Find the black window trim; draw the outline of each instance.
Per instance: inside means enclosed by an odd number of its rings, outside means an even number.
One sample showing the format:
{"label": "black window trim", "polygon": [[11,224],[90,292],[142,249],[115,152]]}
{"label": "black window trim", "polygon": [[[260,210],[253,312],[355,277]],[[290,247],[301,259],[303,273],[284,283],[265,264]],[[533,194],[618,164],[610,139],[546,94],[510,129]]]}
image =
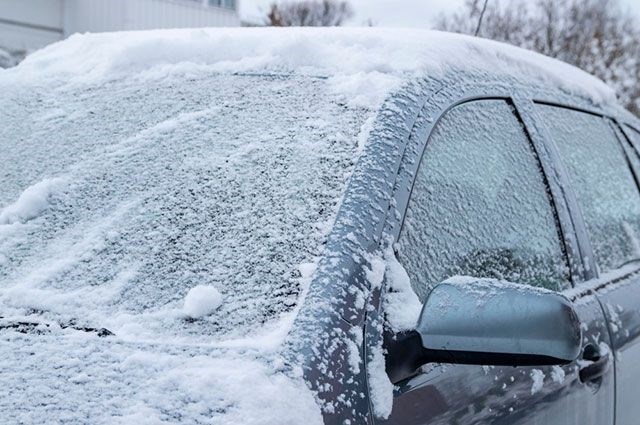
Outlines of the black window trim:
{"label": "black window trim", "polygon": [[[572,294],[572,298],[578,298],[590,294],[596,281],[599,287],[618,282],[626,276],[640,273],[640,264],[622,267],[618,272],[612,271],[599,277],[591,244],[574,189],[570,185],[568,173],[560,159],[558,150],[535,111],[535,104],[556,106],[596,115],[614,122],[622,128],[622,134],[628,137],[623,123],[636,130],[636,125],[629,124],[628,119],[621,119],[618,108],[613,106],[593,106],[585,99],[551,90],[540,89],[519,85],[507,85],[498,81],[480,84],[444,84],[442,88],[426,99],[412,127],[396,178],[393,191],[393,197],[381,234],[392,238],[393,243],[397,242],[406,214],[408,204],[418,168],[422,161],[428,141],[437,123],[450,110],[460,105],[471,101],[497,99],[506,100],[513,106],[517,117],[522,123],[543,173],[543,177],[550,194],[552,206],[559,229],[560,237],[571,272],[571,286],[561,291]],[[410,146],[416,144],[418,149],[412,151]],[[638,153],[638,145],[633,147]],[[601,280],[606,277],[607,283]]]}
{"label": "black window trim", "polygon": [[[603,273],[598,270],[590,238],[587,232],[580,205],[576,202],[571,201],[569,206],[575,217],[575,223],[576,235],[580,249],[585,257],[585,263],[589,265],[583,271],[583,280],[574,284],[576,291],[585,293],[601,289],[607,286],[616,284],[630,276],[640,273],[640,262],[633,264],[628,264]],[[636,183],[636,189],[640,192],[640,170],[635,170],[628,155],[630,149],[625,147],[625,141],[632,148],[634,153],[640,156],[640,149],[631,139],[624,124],[636,131],[636,126],[631,124],[626,120],[622,120],[613,108],[609,110],[597,107],[577,106],[570,102],[560,102],[551,100],[546,97],[536,97],[531,100],[535,104],[554,106],[593,115],[601,118],[612,128],[624,156],[625,161]],[[568,183],[567,190],[568,197],[577,200],[576,194],[572,186]],[[568,173],[558,156],[557,168],[565,169],[561,172],[568,178]],[[557,148],[555,142],[551,137],[547,135],[547,145]],[[538,117],[537,123],[542,122]]]}
{"label": "black window trim", "polygon": [[[520,120],[541,170],[544,183],[550,196],[551,207],[556,219],[561,246],[571,272],[570,285],[561,290],[570,290],[583,267],[581,263],[583,256],[578,253],[573,224],[568,212],[564,195],[564,189],[558,182],[554,164],[549,159],[550,154],[540,135],[540,130],[532,127],[530,99],[520,94],[518,88],[513,86],[506,87],[502,84],[479,84],[461,92],[460,87],[453,85],[445,86],[428,100],[420,113],[422,119],[418,118],[411,133],[402,161],[407,170],[401,166],[396,178],[394,189],[393,214],[388,214],[384,234],[392,236],[393,242],[397,242],[406,214],[407,206],[415,181],[416,173],[423,159],[426,146],[434,128],[442,117],[450,110],[464,103],[481,100],[505,100],[513,107],[517,119]],[[417,144],[417,154],[409,146]],[[442,107],[434,108],[434,104]],[[394,216],[397,211],[399,217]]]}
{"label": "black window trim", "polygon": [[[612,120],[620,125],[617,108],[599,108],[590,106],[584,99],[552,91],[517,85],[506,85],[497,79],[480,84],[443,84],[437,91],[421,100],[422,105],[409,128],[408,137],[404,135],[402,151],[393,185],[392,196],[384,222],[377,234],[377,246],[384,246],[387,242],[397,243],[417,173],[423,159],[428,141],[440,119],[450,110],[467,102],[492,99],[506,100],[513,106],[517,117],[522,123],[537,160],[542,169],[544,181],[549,191],[553,210],[556,217],[565,254],[571,271],[571,286],[560,292],[574,302],[593,295],[596,291],[628,281],[628,277],[640,273],[640,264],[630,264],[597,277],[594,257],[580,208],[575,193],[568,180],[568,173],[560,160],[559,153],[542,122],[536,115],[535,103],[544,103],[598,115]],[[381,297],[385,287],[373,291],[372,311],[366,317],[366,329],[372,329],[372,323],[381,320],[382,308]],[[365,337],[369,342],[381,338],[388,342],[402,336],[385,326],[381,336],[377,331],[368,331]]]}

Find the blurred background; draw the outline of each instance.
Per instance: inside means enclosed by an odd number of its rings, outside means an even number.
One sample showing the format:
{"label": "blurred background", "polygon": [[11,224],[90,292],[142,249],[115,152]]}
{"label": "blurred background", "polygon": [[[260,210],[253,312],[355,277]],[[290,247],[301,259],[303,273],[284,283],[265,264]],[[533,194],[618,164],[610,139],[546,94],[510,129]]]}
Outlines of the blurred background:
{"label": "blurred background", "polygon": [[146,29],[247,26],[370,26],[431,28],[464,33],[506,42],[545,54],[575,65],[599,77],[616,89],[621,103],[636,114],[640,115],[640,0],[298,0],[118,0],[0,0],[0,68],[16,66],[29,52],[78,32],[93,32]]}

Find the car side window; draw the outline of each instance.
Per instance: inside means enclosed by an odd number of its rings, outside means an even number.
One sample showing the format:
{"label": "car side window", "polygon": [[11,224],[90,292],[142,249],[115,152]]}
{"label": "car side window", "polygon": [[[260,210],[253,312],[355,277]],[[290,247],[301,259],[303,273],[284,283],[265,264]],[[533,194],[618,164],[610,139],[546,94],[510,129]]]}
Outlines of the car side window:
{"label": "car side window", "polygon": [[627,130],[627,133],[631,138],[636,146],[640,146],[640,133],[628,126],[625,126]]}
{"label": "car side window", "polygon": [[640,257],[640,195],[620,142],[610,125],[602,117],[570,109],[554,106],[538,105],[537,110],[550,135],[554,139],[567,170],[573,187],[576,192],[583,216],[591,241],[598,266],[603,273],[618,268],[628,262]]}
{"label": "car side window", "polygon": [[569,285],[568,269],[552,203],[539,163],[523,127],[510,104],[503,100],[481,100],[462,104],[447,112],[436,125],[429,139],[418,170],[397,246],[399,260],[405,266],[414,290],[423,302],[434,285],[456,275],[492,278],[544,287],[556,290]]}

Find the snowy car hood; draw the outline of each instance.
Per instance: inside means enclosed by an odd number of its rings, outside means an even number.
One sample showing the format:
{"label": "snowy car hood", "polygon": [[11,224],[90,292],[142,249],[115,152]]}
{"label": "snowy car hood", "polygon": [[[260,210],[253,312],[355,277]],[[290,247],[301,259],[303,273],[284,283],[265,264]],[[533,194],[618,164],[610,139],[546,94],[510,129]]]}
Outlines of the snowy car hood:
{"label": "snowy car hood", "polygon": [[31,423],[156,424],[177,423],[226,425],[239,424],[271,424],[296,425],[302,423],[321,424],[319,410],[302,380],[283,373],[281,360],[254,352],[198,346],[130,343],[69,330],[39,328],[39,334],[0,332],[0,355],[2,359],[2,384],[0,388],[0,409],[4,423]]}

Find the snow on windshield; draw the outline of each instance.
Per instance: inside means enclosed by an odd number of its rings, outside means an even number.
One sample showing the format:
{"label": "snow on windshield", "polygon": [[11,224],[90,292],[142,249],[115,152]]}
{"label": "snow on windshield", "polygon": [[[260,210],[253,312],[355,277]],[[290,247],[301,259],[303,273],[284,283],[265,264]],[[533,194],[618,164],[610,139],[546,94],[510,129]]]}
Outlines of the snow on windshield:
{"label": "snow on windshield", "polygon": [[[193,78],[146,81],[143,87],[123,79],[102,85],[76,85],[11,91],[0,97],[0,151],[2,155],[0,206],[0,301],[4,315],[34,315],[64,324],[74,323],[93,328],[105,328],[124,338],[211,340],[211,336],[243,336],[293,310],[301,293],[299,265],[315,261],[357,156],[359,131],[373,111],[349,105],[328,90],[326,79],[302,76],[253,75],[235,76],[208,73]],[[189,314],[193,306],[184,300],[190,289],[201,286],[220,293],[213,306],[198,306],[197,314]]]}

